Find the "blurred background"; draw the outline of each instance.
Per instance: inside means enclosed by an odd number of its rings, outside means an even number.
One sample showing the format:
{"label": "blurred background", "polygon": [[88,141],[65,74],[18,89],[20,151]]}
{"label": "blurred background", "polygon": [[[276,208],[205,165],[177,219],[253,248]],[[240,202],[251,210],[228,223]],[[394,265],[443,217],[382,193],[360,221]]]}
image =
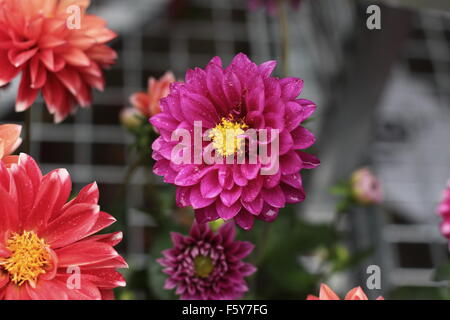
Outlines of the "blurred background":
{"label": "blurred background", "polygon": [[[366,290],[371,297],[382,295],[389,299],[448,298],[445,267],[449,259],[447,242],[439,233],[436,208],[450,175],[450,2],[446,0],[407,1],[303,0],[299,10],[288,10],[289,40],[289,75],[305,79],[305,86],[302,96],[317,103],[318,110],[308,127],[319,138],[311,152],[318,154],[322,164],[317,170],[305,173],[307,200],[299,205],[287,207],[270,229],[270,238],[259,224],[251,235],[240,230],[239,236],[260,243],[261,237],[269,239],[265,251],[252,258],[260,265],[258,274],[252,278],[249,298],[304,299],[308,293],[317,293],[319,283],[324,280],[340,294],[360,284],[365,289],[367,266],[374,264],[381,267],[381,290]],[[121,299],[174,298],[162,288],[164,277],[154,261],[163,249],[170,247],[169,230],[187,231],[193,215],[188,209],[177,209],[174,204],[174,189],[161,183],[151,172],[151,159],[137,167],[128,184],[124,183],[138,155],[131,147],[135,138],[120,126],[119,117],[121,110],[130,106],[129,97],[134,92],[146,90],[148,76],[159,77],[169,69],[181,80],[188,68],[203,67],[216,54],[228,64],[237,52],[247,53],[256,63],[281,58],[280,20],[262,8],[250,11],[246,0],[93,0],[91,10],[108,21],[110,28],[120,34],[113,44],[119,55],[119,62],[106,73],[106,92],[95,94],[93,108],[80,110],[60,125],[55,125],[40,101],[33,109],[32,154],[46,172],[59,167],[68,168],[77,190],[95,179],[100,187],[102,209],[118,217],[120,222],[113,228],[125,230],[125,240],[120,247],[131,267],[127,272],[128,288],[117,291]],[[332,225],[338,199],[330,193],[330,188],[361,166],[370,166],[382,182],[385,198],[380,206],[352,208],[337,226]],[[17,82],[7,89],[0,91],[0,122],[23,122],[23,114],[13,112]],[[368,30],[366,9],[372,3],[381,7],[381,30]],[[158,222],[160,215],[175,218],[172,226],[162,229]],[[335,226],[340,237],[330,237]],[[334,252],[327,252],[331,243]]]}

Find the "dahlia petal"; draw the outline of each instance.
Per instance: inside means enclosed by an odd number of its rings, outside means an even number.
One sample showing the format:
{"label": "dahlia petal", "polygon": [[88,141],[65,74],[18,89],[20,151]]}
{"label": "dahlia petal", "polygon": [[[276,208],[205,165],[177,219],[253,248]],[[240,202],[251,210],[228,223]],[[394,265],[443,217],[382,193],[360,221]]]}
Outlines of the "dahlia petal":
{"label": "dahlia petal", "polygon": [[29,72],[27,68],[22,72],[22,76],[16,101],[16,112],[21,112],[27,109],[32,105],[36,98],[38,93],[38,89],[31,89],[31,81]]}
{"label": "dahlia petal", "polygon": [[176,190],[176,203],[178,207],[185,207],[190,205],[190,198],[191,188],[187,187],[178,187]]}
{"label": "dahlia petal", "polygon": [[286,103],[285,116],[285,130],[291,131],[298,127],[304,118],[303,111],[303,107],[297,103],[295,102],[290,101]]}
{"label": "dahlia petal", "polygon": [[206,207],[210,205],[215,202],[215,198],[206,198],[202,196],[200,189],[200,185],[197,185],[191,188],[190,197],[190,202],[191,206],[195,209],[198,209]]}
{"label": "dahlia petal", "polygon": [[72,206],[49,224],[43,234],[49,244],[54,248],[59,248],[77,241],[85,237],[87,231],[93,227],[98,217],[99,211],[100,211],[99,206],[90,204],[79,204]]}
{"label": "dahlia petal", "polygon": [[61,53],[61,56],[65,59],[68,64],[79,67],[89,66],[90,64],[90,59],[82,50],[72,47],[67,50]]}
{"label": "dahlia petal", "polygon": [[253,274],[257,271],[257,268],[254,266],[248,263],[244,263],[244,264],[239,270],[240,273],[244,276],[249,276]]}
{"label": "dahlia petal", "polygon": [[40,64],[38,55],[37,57],[36,55],[31,61],[30,66],[31,84],[31,88],[35,89],[42,88],[44,85],[46,81],[47,77],[47,73],[44,67]]}
{"label": "dahlia petal", "polygon": [[83,270],[83,277],[88,280],[97,287],[107,289],[112,289],[116,287],[124,287],[126,284],[124,277],[120,273],[113,269],[99,269],[97,270]]}
{"label": "dahlia petal", "polygon": [[302,179],[300,173],[293,173],[295,174],[288,175],[284,175],[281,177],[281,181],[294,188],[301,188],[302,186]]}
{"label": "dahlia petal", "polygon": [[55,281],[48,281],[40,279],[36,284],[35,288],[31,286],[27,283],[25,287],[28,294],[33,300],[68,300],[68,295],[67,293],[68,289],[62,283]]}
{"label": "dahlia petal", "polygon": [[240,202],[236,202],[232,205],[228,207],[218,200],[217,202],[216,200],[216,209],[218,214],[222,219],[227,220],[234,218],[239,212],[241,209],[241,204]]}
{"label": "dahlia petal", "polygon": [[100,290],[101,296],[101,300],[115,300],[115,298],[114,291],[112,290]]}
{"label": "dahlia petal", "polygon": [[344,299],[347,300],[368,300],[368,298],[366,294],[364,292],[361,287],[356,287],[354,288],[348,292]]}
{"label": "dahlia petal", "polygon": [[280,80],[280,83],[282,87],[282,94],[285,99],[290,100],[296,99],[300,94],[303,88],[304,84],[303,80],[298,78],[285,78]]}
{"label": "dahlia petal", "polygon": [[25,287],[19,287],[14,284],[10,282],[9,283],[5,289],[4,296],[5,300],[30,300],[30,297]]}
{"label": "dahlia petal", "polygon": [[264,180],[261,176],[256,177],[258,178],[249,181],[247,186],[243,187],[242,195],[242,199],[247,202],[251,202],[256,199],[256,198],[262,189]]}
{"label": "dahlia petal", "polygon": [[254,215],[258,215],[261,213],[264,203],[262,196],[258,195],[254,200],[250,202],[242,201],[241,202],[245,209]]}
{"label": "dahlia petal", "polygon": [[91,240],[81,240],[81,241],[74,243],[62,248],[55,250],[56,254],[58,255],[60,267],[77,266],[84,266],[112,259],[117,257],[118,253],[108,244]]}
{"label": "dahlia petal", "polygon": [[58,170],[56,170],[51,172],[44,177],[42,181],[42,185],[37,193],[33,207],[25,222],[25,228],[33,230],[39,230],[47,225],[48,221],[50,218],[59,195],[61,186]]}
{"label": "dahlia petal", "polygon": [[110,233],[108,234],[104,234],[91,236],[87,239],[92,240],[99,241],[110,245],[114,247],[115,246],[123,240],[123,233],[119,231],[119,232]]}
{"label": "dahlia petal", "polygon": [[55,73],[58,78],[61,82],[72,94],[72,95],[77,96],[78,93],[81,86],[81,79],[77,71],[67,68],[65,68],[60,71],[56,73]]}
{"label": "dahlia petal", "polygon": [[[5,155],[9,155],[15,151],[19,146],[22,141],[20,138],[21,130],[22,127],[20,125],[10,124],[3,124],[5,125],[0,125],[0,139],[3,144],[3,154]],[[2,158],[1,156],[0,159]]]}
{"label": "dahlia petal", "polygon": [[8,58],[11,63],[17,68],[23,65],[35,55],[39,49],[40,48],[34,48],[32,49],[23,51],[21,50],[13,49],[8,52]]}
{"label": "dahlia petal", "polygon": [[8,58],[7,53],[8,52],[0,49],[0,61],[2,61],[2,68],[0,74],[0,87],[1,87],[7,84],[15,78],[20,71],[21,70],[20,68],[16,68],[13,64],[10,64]]}
{"label": "dahlia petal", "polygon": [[200,186],[201,195],[206,198],[214,198],[219,195],[222,191],[223,189],[218,180],[218,175],[217,170],[214,170],[209,172],[201,179]]}
{"label": "dahlia petal", "polygon": [[254,216],[244,210],[241,210],[241,211],[235,218],[236,223],[243,229],[245,230],[249,230],[252,229],[254,222]]}
{"label": "dahlia petal", "polygon": [[240,167],[242,175],[248,180],[251,180],[256,178],[260,169],[260,165],[258,164],[242,164]]}
{"label": "dahlia petal", "polygon": [[281,172],[279,169],[276,173],[272,175],[268,175],[264,176],[264,188],[269,189],[276,187],[279,183],[281,178]]}
{"label": "dahlia petal", "polygon": [[55,66],[54,55],[52,50],[41,50],[39,53],[39,57],[40,61],[44,64],[47,69],[51,71],[55,71]]}
{"label": "dahlia petal", "polygon": [[307,152],[297,151],[297,153],[301,159],[302,161],[302,168],[305,169],[313,169],[320,165],[320,160],[315,156],[311,154],[305,153]]}
{"label": "dahlia petal", "polygon": [[215,63],[210,63],[206,69],[206,84],[212,100],[216,106],[218,106],[223,113],[226,114],[228,107],[226,103],[226,98],[224,92],[222,88],[223,79],[224,75],[221,66]]}
{"label": "dahlia petal", "polygon": [[314,144],[315,142],[315,138],[313,134],[302,126],[299,126],[291,132],[293,143],[295,149],[304,149],[308,148]]}
{"label": "dahlia petal", "polygon": [[239,186],[235,185],[232,189],[228,190],[223,190],[220,194],[220,198],[225,206],[229,207],[236,203],[239,198],[240,197],[242,192],[242,188]]}
{"label": "dahlia petal", "polygon": [[202,224],[214,221],[220,218],[215,208],[215,204],[207,207],[195,210],[195,215],[196,221],[198,224]]}
{"label": "dahlia petal", "polygon": [[3,236],[5,231],[17,231],[19,227],[19,219],[18,206],[17,199],[11,197],[8,191],[7,191],[0,185],[0,216],[2,217],[0,220],[0,236]]}
{"label": "dahlia petal", "polygon": [[19,218],[22,222],[25,220],[32,208],[34,203],[35,197],[35,192],[32,182],[26,173],[24,168],[17,165],[18,164],[13,164],[10,169],[11,172],[17,187],[18,205],[19,211],[18,209]]}
{"label": "dahlia petal", "polygon": [[276,67],[277,66],[277,62],[273,60],[272,61],[268,61],[260,65],[259,66],[258,68],[260,73],[264,78],[268,78]]}
{"label": "dahlia petal", "polygon": [[97,204],[99,199],[99,193],[98,186],[96,182],[93,182],[82,189],[77,196],[65,205],[64,204],[63,210],[65,210],[71,206],[82,203],[95,204]]}
{"label": "dahlia petal", "polygon": [[262,191],[262,196],[265,202],[272,206],[276,208],[280,208],[284,207],[286,201],[285,196],[280,186],[277,186],[271,189],[267,189],[263,188]]}
{"label": "dahlia petal", "polygon": [[107,213],[102,211],[100,211],[98,215],[98,219],[97,220],[93,226],[86,235],[87,236],[98,232],[106,228],[111,225],[117,221],[114,217]]}
{"label": "dahlia petal", "polygon": [[311,116],[315,111],[317,107],[315,103],[309,100],[305,99],[297,99],[296,102],[302,106],[302,117],[301,122],[302,122]]}
{"label": "dahlia petal", "polygon": [[8,273],[4,272],[0,272],[0,290],[9,283],[9,277]]}
{"label": "dahlia petal", "polygon": [[209,128],[214,127],[218,123],[220,119],[218,114],[213,104],[209,100],[202,96],[198,94],[191,93],[189,94],[184,94],[181,98],[181,102],[183,106],[183,110],[184,118],[188,120],[192,124],[197,121],[201,121],[202,127]]}
{"label": "dahlia petal", "polygon": [[281,172],[283,175],[287,175],[292,174],[299,172],[302,167],[302,161],[300,157],[296,152],[292,151],[290,151],[290,152],[280,157],[280,166]]}
{"label": "dahlia petal", "polygon": [[319,299],[322,300],[340,300],[339,298],[333,290],[325,284],[321,284],[320,288]]}
{"label": "dahlia petal", "polygon": [[35,192],[40,189],[42,178],[42,174],[39,167],[35,161],[32,157],[22,152],[19,156],[19,165],[25,170],[33,185],[33,190],[35,190]]}
{"label": "dahlia petal", "polygon": [[222,84],[224,92],[230,105],[232,106],[236,106],[240,105],[241,101],[242,93],[242,89],[241,84],[238,77],[237,77],[235,73],[228,69],[225,73],[224,80]]}
{"label": "dahlia petal", "polygon": [[297,203],[305,200],[306,195],[302,187],[298,188],[294,188],[290,186],[283,184],[281,187],[285,196],[286,202],[289,203]]}
{"label": "dahlia petal", "polygon": [[202,177],[213,169],[213,167],[204,167],[202,168],[198,166],[194,165],[188,165],[181,169],[178,173],[175,179],[175,184],[178,186],[191,186],[198,183],[199,181]]}
{"label": "dahlia petal", "polygon": [[67,42],[66,41],[53,35],[45,35],[40,38],[39,43],[40,49],[48,49],[57,47],[65,44]]}

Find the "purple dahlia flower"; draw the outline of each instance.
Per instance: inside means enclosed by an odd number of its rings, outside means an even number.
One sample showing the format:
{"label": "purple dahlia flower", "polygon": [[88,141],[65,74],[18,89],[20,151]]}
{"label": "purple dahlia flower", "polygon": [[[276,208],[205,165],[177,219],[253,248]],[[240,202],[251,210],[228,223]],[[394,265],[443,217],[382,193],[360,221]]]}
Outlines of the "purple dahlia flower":
{"label": "purple dahlia flower", "polygon": [[[286,203],[295,203],[303,201],[305,197],[300,173],[300,169],[311,169],[319,166],[319,159],[300,150],[312,146],[316,137],[299,124],[312,115],[317,106],[307,99],[297,99],[303,88],[303,80],[296,78],[278,78],[270,76],[276,65],[276,61],[269,61],[258,66],[242,54],[238,54],[227,68],[223,68],[220,58],[216,57],[203,69],[197,68],[187,72],[185,81],[172,84],[169,95],[160,101],[162,112],[149,119],[161,135],[153,144],[154,172],[164,177],[164,181],[177,187],[176,201],[179,207],[192,206],[195,210],[197,223],[204,223],[221,218],[225,220],[234,219],[239,226],[246,230],[251,229],[255,218],[270,222],[277,217],[279,209],[284,207]],[[205,156],[209,153],[223,162],[194,161],[196,155]],[[193,139],[174,140],[173,133],[183,130],[191,135]],[[188,161],[181,161],[175,156],[179,150],[179,144],[183,144],[183,157],[187,155]],[[253,157],[255,140],[260,153]],[[196,131],[200,131],[200,144],[196,143]],[[263,157],[264,147],[270,161]],[[254,130],[258,133],[255,139]]]}
{"label": "purple dahlia flower", "polygon": [[162,252],[164,256],[156,261],[164,267],[163,271],[170,276],[165,282],[164,289],[176,289],[176,293],[184,300],[228,300],[241,298],[248,289],[244,278],[254,273],[257,269],[252,265],[241,260],[249,255],[255,246],[249,242],[235,241],[235,228],[232,222],[223,225],[216,233],[210,230],[208,223],[201,225],[194,223],[188,236],[184,236],[178,233],[171,233],[174,248],[168,249]]}

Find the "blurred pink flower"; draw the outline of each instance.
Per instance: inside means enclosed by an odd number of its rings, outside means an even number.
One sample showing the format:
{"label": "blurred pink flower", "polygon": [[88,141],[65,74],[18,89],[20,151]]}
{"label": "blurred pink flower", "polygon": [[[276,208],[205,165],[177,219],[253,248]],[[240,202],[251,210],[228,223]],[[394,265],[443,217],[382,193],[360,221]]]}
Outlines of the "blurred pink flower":
{"label": "blurred pink flower", "polygon": [[148,87],[147,92],[139,92],[134,94],[130,97],[130,101],[133,107],[141,114],[146,117],[150,117],[157,114],[161,112],[160,99],[165,98],[169,93],[170,85],[177,80],[172,72],[168,71],[158,80],[151,76],[148,81]]}
{"label": "blurred pink flower", "polygon": [[201,225],[194,223],[188,236],[184,236],[178,233],[171,234],[174,247],[163,251],[164,257],[157,260],[164,268],[163,272],[169,275],[163,288],[170,290],[176,288],[176,294],[181,296],[182,300],[227,300],[241,298],[248,288],[244,278],[254,273],[256,269],[252,264],[241,261],[252,252],[254,245],[249,242],[235,240],[235,228],[234,223],[228,223],[219,228],[217,232],[213,232],[207,224]]}
{"label": "blurred pink flower", "polygon": [[367,167],[357,170],[353,173],[351,180],[352,195],[357,202],[364,205],[377,204],[381,202],[383,198],[382,190],[380,182]]}
{"label": "blurred pink flower", "polygon": [[449,239],[450,239],[450,181],[449,179],[447,189],[444,191],[442,200],[437,209],[439,215],[442,217],[443,221],[440,226],[440,228],[442,235]]}
{"label": "blurred pink flower", "polygon": [[[339,296],[329,287],[325,284],[321,284],[320,289],[319,297],[313,295],[309,295],[307,296],[307,300],[340,300]],[[345,300],[368,300],[367,296],[364,292],[361,287],[355,287],[347,293],[344,299]],[[385,299],[381,296],[376,299],[377,300],[383,300]]]}
{"label": "blurred pink flower", "polygon": [[18,158],[17,156],[10,156],[20,145],[22,141],[20,135],[22,127],[20,125],[10,124],[5,124],[0,126],[0,158],[5,164],[9,165],[9,164],[17,162]]}

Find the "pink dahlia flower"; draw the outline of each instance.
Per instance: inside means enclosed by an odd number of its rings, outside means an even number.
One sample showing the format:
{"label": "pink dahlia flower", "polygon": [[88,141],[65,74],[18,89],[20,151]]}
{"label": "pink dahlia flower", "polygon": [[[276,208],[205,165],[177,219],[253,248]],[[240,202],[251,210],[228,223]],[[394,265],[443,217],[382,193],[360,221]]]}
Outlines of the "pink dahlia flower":
{"label": "pink dahlia flower", "polygon": [[376,204],[380,203],[383,199],[383,195],[380,181],[377,178],[368,168],[363,168],[355,171],[352,176],[351,181],[352,189],[352,193],[355,200],[359,203],[365,205]]}
{"label": "pink dahlia flower", "polygon": [[35,161],[28,155],[20,154],[18,164],[12,164],[9,170],[0,160],[0,246],[0,299],[12,300],[87,299],[113,299],[112,289],[119,286],[125,286],[125,280],[115,269],[127,267],[126,261],[112,248],[122,240],[122,232],[98,235],[93,235],[115,222],[115,218],[100,210],[98,205],[99,195],[96,183],[84,187],[76,197],[68,201],[71,191],[71,178],[65,169],[54,170],[43,177]]}
{"label": "pink dahlia flower", "polygon": [[[249,0],[249,5],[250,9],[254,10],[259,7],[261,6],[265,6],[269,12],[269,13],[274,14],[276,13],[277,9],[277,1],[279,0]],[[286,0],[284,1],[289,1],[294,9],[298,9],[302,1],[303,0]]]}
{"label": "pink dahlia flower", "polygon": [[134,94],[130,97],[130,101],[132,105],[138,112],[144,116],[149,117],[157,114],[161,111],[160,104],[160,99],[165,98],[169,93],[170,84],[176,81],[174,74],[171,72],[166,72],[160,79],[156,79],[152,77],[149,78],[148,83],[148,87],[147,92],[139,92]]}
{"label": "pink dahlia flower", "polygon": [[[75,110],[76,103],[86,108],[92,101],[91,87],[103,91],[104,83],[102,68],[112,65],[116,58],[116,52],[104,44],[115,38],[116,34],[107,28],[104,20],[94,15],[89,15],[85,13],[90,1],[86,0],[0,0],[0,86],[6,85],[20,73],[22,74],[19,90],[16,101],[16,111],[20,112],[29,108],[41,91],[50,114],[54,114],[55,122],[60,122]],[[79,8],[79,25],[77,25],[77,12],[67,13],[74,8]]]}
{"label": "pink dahlia flower", "polygon": [[233,223],[224,224],[216,233],[211,230],[207,224],[201,225],[193,223],[189,236],[184,236],[178,233],[171,233],[174,248],[163,251],[164,257],[157,260],[164,267],[163,272],[170,276],[165,283],[164,289],[176,289],[176,294],[187,300],[227,300],[241,298],[248,289],[244,278],[254,273],[257,269],[252,265],[241,260],[249,255],[254,247],[250,242],[235,241],[235,228]]}
{"label": "pink dahlia flower", "polygon": [[[319,297],[312,295],[308,295],[307,300],[340,300],[339,296],[329,287],[325,284],[321,284],[320,290]],[[347,293],[344,299],[345,300],[368,300],[367,296],[364,292],[361,287],[355,287]],[[377,300],[383,300],[385,299],[381,296],[376,299]]]}
{"label": "pink dahlia flower", "polygon": [[444,192],[442,201],[439,205],[438,208],[438,212],[444,221],[442,222],[440,227],[442,235],[443,235],[447,238],[450,239],[450,181],[449,179],[447,188]]}
{"label": "pink dahlia flower", "polygon": [[[162,112],[149,119],[161,135],[153,144],[154,172],[164,177],[165,182],[174,184],[177,188],[177,206],[192,206],[195,210],[197,223],[204,223],[221,218],[225,220],[234,219],[239,226],[247,230],[252,228],[255,217],[270,222],[277,218],[278,211],[288,203],[297,203],[305,199],[300,170],[314,168],[319,165],[318,159],[302,151],[315,143],[315,137],[299,124],[312,115],[316,107],[312,101],[298,98],[303,86],[303,80],[296,78],[278,78],[270,76],[277,62],[271,61],[258,65],[250,61],[246,55],[239,53],[228,67],[223,68],[220,58],[214,58],[204,70],[197,68],[187,72],[185,82],[174,82],[167,98],[161,100]],[[209,153],[220,161],[181,161],[174,155],[179,148],[179,140],[173,141],[172,133],[183,130],[195,137],[198,130],[208,141],[198,144],[195,138],[183,143],[186,148],[186,155],[192,153],[201,157]],[[264,147],[273,152],[270,164],[259,154],[254,157],[247,146],[254,144],[250,129],[257,131],[260,138],[263,130],[269,138],[256,141],[260,150]],[[268,174],[262,172],[269,167],[274,170]],[[280,166],[272,166],[274,158]],[[193,125],[200,120],[200,129]],[[273,131],[279,132],[277,140],[275,134],[269,134]]]}
{"label": "pink dahlia flower", "polygon": [[22,129],[20,125],[10,124],[0,125],[0,158],[3,162],[8,164],[12,163],[17,162],[17,156],[10,156],[20,145],[22,141],[20,137],[21,129]]}

